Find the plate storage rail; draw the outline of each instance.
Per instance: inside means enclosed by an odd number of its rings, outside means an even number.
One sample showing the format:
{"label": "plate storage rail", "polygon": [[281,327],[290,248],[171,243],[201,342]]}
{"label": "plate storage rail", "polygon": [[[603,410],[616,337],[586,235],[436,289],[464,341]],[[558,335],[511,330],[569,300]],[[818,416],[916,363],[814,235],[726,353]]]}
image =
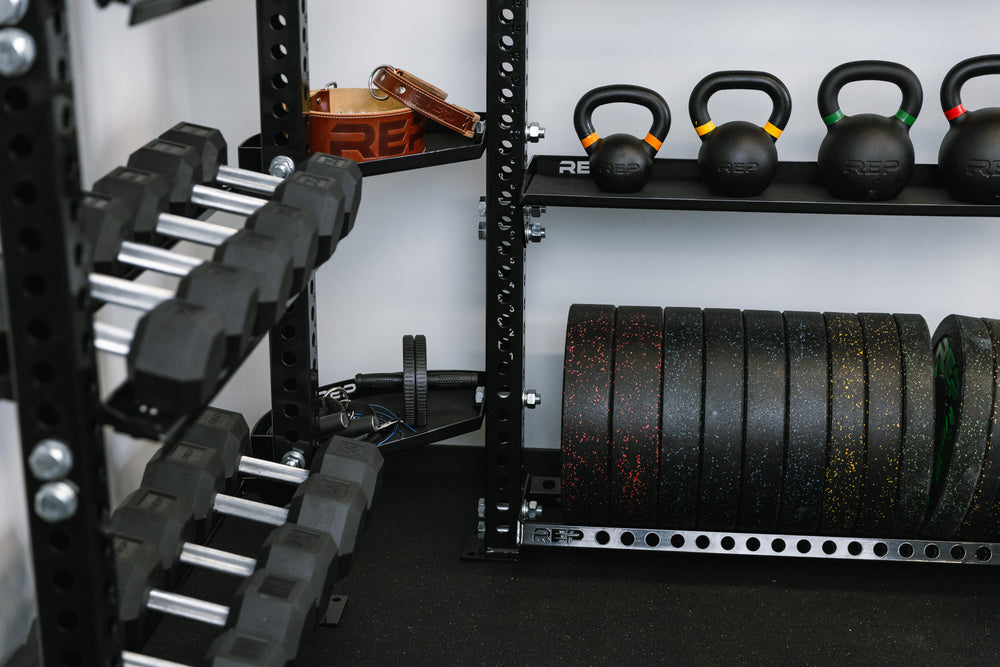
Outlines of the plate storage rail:
{"label": "plate storage rail", "polygon": [[999,206],[967,204],[952,199],[940,184],[936,165],[916,165],[910,185],[893,201],[856,202],[833,198],[820,183],[815,162],[781,162],[769,190],[754,198],[712,196],[699,177],[695,160],[655,159],[652,180],[640,195],[620,195],[601,192],[587,176],[561,173],[560,165],[579,156],[537,155],[528,162],[526,148],[529,141],[537,140],[538,132],[526,121],[528,0],[487,0],[487,73],[486,245],[486,377],[484,498],[480,503],[479,555],[489,559],[515,559],[521,546],[679,551],[703,553],[984,564],[1000,564],[999,545],[990,542],[955,539],[922,539],[921,534],[887,537],[740,531],[694,530],[571,524],[548,510],[561,485],[551,466],[533,471],[527,463],[546,459],[523,447],[524,410],[538,401],[524,383],[525,333],[524,308],[525,248],[542,235],[533,217],[542,206],[565,206],[676,210],[759,211],[781,213],[965,216],[1000,216]]}

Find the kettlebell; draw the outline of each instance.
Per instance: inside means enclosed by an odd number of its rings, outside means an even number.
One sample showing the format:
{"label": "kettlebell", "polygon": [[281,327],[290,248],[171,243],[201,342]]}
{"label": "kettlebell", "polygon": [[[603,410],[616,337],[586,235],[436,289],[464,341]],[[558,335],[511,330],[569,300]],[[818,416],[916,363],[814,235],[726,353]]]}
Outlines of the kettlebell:
{"label": "kettlebell", "polygon": [[964,60],[953,67],[944,78],[940,92],[942,109],[949,122],[949,129],[941,143],[938,160],[939,171],[943,184],[954,199],[971,203],[997,203],[1000,198],[1000,108],[992,107],[968,112],[961,102],[960,91],[964,83],[973,77],[1000,73],[1000,55],[985,55]]}
{"label": "kettlebell", "polygon": [[[589,158],[590,174],[597,186],[604,191],[614,193],[634,193],[642,189],[651,176],[654,158],[668,132],[670,124],[669,106],[657,92],[642,87],[622,84],[598,87],[589,91],[578,101],[573,114],[574,127]],[[652,125],[644,140],[625,133],[614,134],[602,138],[595,132],[592,121],[592,115],[595,109],[604,105],[617,102],[636,104],[649,109],[653,117]]]}
{"label": "kettlebell", "polygon": [[[702,142],[697,163],[702,177],[709,189],[715,194],[733,197],[753,197],[764,191],[773,179],[778,162],[775,144],[788,121],[791,111],[791,98],[786,86],[777,78],[766,72],[744,71],[721,71],[704,77],[692,91],[689,101],[689,115]],[[715,92],[730,89],[760,90],[766,93],[772,101],[773,109],[767,123],[762,127],[746,121],[731,121],[717,127],[708,114],[708,100]]]}
{"label": "kettlebell", "polygon": [[[845,63],[835,68],[822,80],[818,93],[819,112],[828,129],[818,152],[819,177],[832,195],[845,199],[863,201],[887,200],[896,197],[908,183],[913,172],[914,150],[908,133],[922,106],[922,88],[916,75],[907,67],[893,62],[868,60]],[[902,92],[901,107],[892,118],[870,113],[847,116],[839,109],[838,93],[846,83],[862,80],[878,80],[896,84]]]}

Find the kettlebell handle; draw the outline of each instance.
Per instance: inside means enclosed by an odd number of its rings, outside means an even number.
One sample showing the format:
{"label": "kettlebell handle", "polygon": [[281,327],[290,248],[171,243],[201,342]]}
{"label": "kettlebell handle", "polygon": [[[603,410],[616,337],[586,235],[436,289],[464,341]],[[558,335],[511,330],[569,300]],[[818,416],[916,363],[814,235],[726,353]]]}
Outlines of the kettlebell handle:
{"label": "kettlebell handle", "polygon": [[697,133],[704,141],[716,128],[708,113],[708,102],[712,95],[719,91],[733,89],[762,91],[768,95],[772,102],[772,112],[767,122],[762,129],[770,135],[773,141],[777,141],[789,120],[791,111],[791,98],[787,87],[776,77],[766,72],[733,70],[716,72],[705,77],[696,85],[689,99],[689,113]]}
{"label": "kettlebell handle", "polygon": [[655,91],[635,85],[619,84],[594,88],[583,95],[575,107],[573,116],[574,126],[581,143],[589,156],[596,150],[600,138],[593,127],[592,116],[595,109],[606,104],[622,102],[634,104],[645,107],[651,112],[653,119],[650,129],[643,141],[644,145],[651,158],[658,151],[669,130],[670,124],[670,112],[666,101]]}
{"label": "kettlebell handle", "polygon": [[821,82],[818,93],[818,104],[821,117],[827,126],[832,126],[847,116],[840,110],[838,99],[839,92],[847,83],[865,80],[883,81],[895,84],[902,92],[901,108],[893,115],[904,124],[908,130],[915,120],[922,106],[923,95],[921,84],[913,71],[903,65],[889,61],[863,60],[843,64],[830,71]]}
{"label": "kettlebell handle", "polygon": [[960,62],[950,69],[944,78],[941,86],[940,95],[942,109],[947,120],[951,123],[955,121],[967,111],[961,101],[960,93],[962,87],[969,79],[990,74],[1000,74],[1000,55],[992,54],[970,58]]}

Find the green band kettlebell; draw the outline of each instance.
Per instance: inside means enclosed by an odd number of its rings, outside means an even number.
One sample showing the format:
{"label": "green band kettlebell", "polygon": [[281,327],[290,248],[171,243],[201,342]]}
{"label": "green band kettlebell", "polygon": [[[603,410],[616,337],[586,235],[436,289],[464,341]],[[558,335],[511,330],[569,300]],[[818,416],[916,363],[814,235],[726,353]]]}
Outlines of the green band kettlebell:
{"label": "green band kettlebell", "polygon": [[[653,159],[660,147],[670,127],[670,114],[668,105],[658,93],[646,88],[624,84],[599,87],[587,92],[576,105],[573,116],[574,127],[589,158],[591,177],[601,190],[613,193],[636,193],[644,187],[652,173]],[[630,103],[645,107],[653,114],[652,126],[644,139],[622,133],[600,138],[594,129],[592,118],[593,111],[600,106],[618,102]]]}
{"label": "green band kettlebell", "polygon": [[[689,114],[702,143],[698,157],[698,167],[704,181],[713,193],[733,197],[753,197],[764,191],[773,179],[778,163],[778,158],[775,143],[783,131],[791,112],[791,99],[787,87],[778,79],[769,73],[752,71],[722,71],[706,76],[696,85],[689,98]],[[764,92],[772,99],[773,109],[768,121],[763,127],[744,121],[731,121],[717,127],[708,114],[708,99],[717,91],[730,89],[760,90]]]}
{"label": "green band kettlebell", "polygon": [[[919,80],[909,68],[893,62],[868,60],[847,63],[834,68],[821,82],[818,94],[819,111],[828,131],[819,149],[818,162],[820,178],[832,195],[845,199],[863,201],[887,200],[896,197],[908,183],[913,173],[914,150],[908,133],[922,106],[922,90]],[[872,80],[889,82],[898,86],[902,93],[901,106],[894,116],[889,117],[873,114],[845,115],[839,108],[838,93],[849,82]]]}
{"label": "green band kettlebell", "polygon": [[955,65],[944,78],[940,92],[942,108],[950,126],[940,146],[938,161],[939,171],[942,181],[951,196],[961,201],[984,204],[1000,202],[1000,108],[990,107],[968,112],[960,99],[961,87],[971,78],[989,74],[1000,74],[1000,55],[993,54],[970,58]]}

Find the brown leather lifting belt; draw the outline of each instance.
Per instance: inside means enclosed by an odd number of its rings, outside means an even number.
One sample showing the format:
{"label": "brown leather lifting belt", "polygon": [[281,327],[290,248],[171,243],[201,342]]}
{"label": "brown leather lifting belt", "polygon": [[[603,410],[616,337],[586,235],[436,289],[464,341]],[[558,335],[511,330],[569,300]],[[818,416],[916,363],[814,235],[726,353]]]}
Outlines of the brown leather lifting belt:
{"label": "brown leather lifting belt", "polygon": [[359,162],[424,152],[425,147],[425,117],[395,99],[378,100],[371,95],[369,89],[345,88],[329,88],[311,91],[309,99],[312,151],[341,156]]}
{"label": "brown leather lifting belt", "polygon": [[403,70],[383,64],[372,73],[370,84],[400,102],[444,126],[469,138],[474,138],[479,117],[476,113],[445,101],[448,96],[444,91]]}

